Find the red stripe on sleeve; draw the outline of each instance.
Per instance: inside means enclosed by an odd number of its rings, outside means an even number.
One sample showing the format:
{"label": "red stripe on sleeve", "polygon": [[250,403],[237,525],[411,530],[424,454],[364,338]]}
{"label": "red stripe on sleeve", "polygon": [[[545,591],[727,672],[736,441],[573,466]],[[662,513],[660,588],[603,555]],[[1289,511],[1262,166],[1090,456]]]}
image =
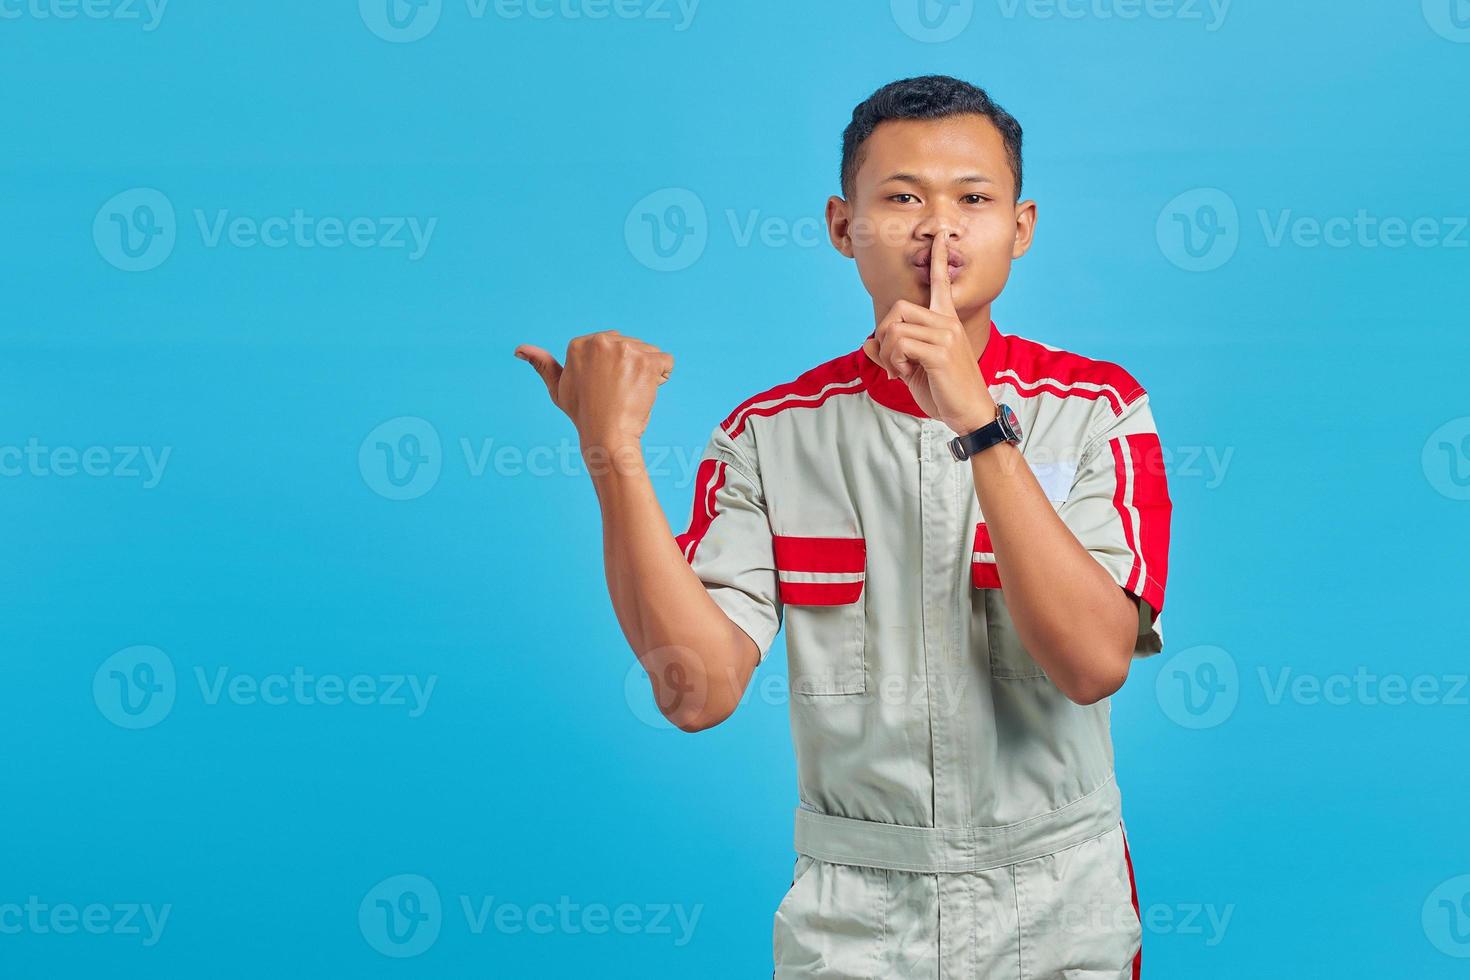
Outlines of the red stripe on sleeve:
{"label": "red stripe on sleeve", "polygon": [[726,465],[722,460],[704,459],[697,470],[695,483],[696,487],[689,527],[684,533],[676,535],[675,539],[688,562],[692,564],[696,549],[710,526],[716,514],[716,494],[724,484]]}
{"label": "red stripe on sleeve", "polygon": [[1167,579],[1170,524],[1172,504],[1168,494],[1162,448],[1157,433],[1146,433],[1128,438],[1129,444],[1134,453],[1134,505],[1140,514],[1141,532],[1139,545],[1143,555],[1148,578],[1143,596],[1157,612],[1164,607],[1164,592]]}
{"label": "red stripe on sleeve", "polygon": [[1113,500],[1133,562],[1125,587],[1148,603],[1157,613],[1163,610],[1168,561],[1169,529],[1172,507],[1168,494],[1162,448],[1157,433],[1140,433],[1113,439],[1109,443],[1115,463],[1116,486]]}
{"label": "red stripe on sleeve", "polygon": [[1124,586],[1129,591],[1137,592],[1136,584],[1142,569],[1142,558],[1134,539],[1134,517],[1129,505],[1130,493],[1129,480],[1122,439],[1109,440],[1109,447],[1113,455],[1115,466],[1115,488],[1113,503],[1120,520],[1126,544],[1133,556],[1133,563]]}

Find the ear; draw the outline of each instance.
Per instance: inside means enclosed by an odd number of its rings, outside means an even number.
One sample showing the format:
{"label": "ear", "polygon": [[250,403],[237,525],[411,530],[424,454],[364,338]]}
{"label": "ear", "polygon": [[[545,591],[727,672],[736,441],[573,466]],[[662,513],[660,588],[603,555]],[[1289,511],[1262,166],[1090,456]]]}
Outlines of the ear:
{"label": "ear", "polygon": [[826,217],[829,233],[829,238],[834,248],[847,258],[854,258],[854,252],[852,238],[852,217],[849,203],[839,196],[830,196],[826,206]]}
{"label": "ear", "polygon": [[1030,199],[1019,202],[1016,206],[1016,228],[1012,254],[1012,259],[1018,259],[1025,255],[1033,243],[1037,216],[1037,205],[1035,201]]}

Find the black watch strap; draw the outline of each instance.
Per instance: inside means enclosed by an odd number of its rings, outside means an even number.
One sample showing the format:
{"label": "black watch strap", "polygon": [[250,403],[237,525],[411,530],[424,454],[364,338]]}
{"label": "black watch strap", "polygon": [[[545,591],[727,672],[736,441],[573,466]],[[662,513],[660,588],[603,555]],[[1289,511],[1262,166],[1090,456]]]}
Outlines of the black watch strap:
{"label": "black watch strap", "polygon": [[1019,443],[1022,435],[1020,425],[1011,407],[1000,403],[996,419],[984,426],[969,433],[954,437],[948,444],[952,455],[958,460],[965,460],[992,446],[1002,442]]}

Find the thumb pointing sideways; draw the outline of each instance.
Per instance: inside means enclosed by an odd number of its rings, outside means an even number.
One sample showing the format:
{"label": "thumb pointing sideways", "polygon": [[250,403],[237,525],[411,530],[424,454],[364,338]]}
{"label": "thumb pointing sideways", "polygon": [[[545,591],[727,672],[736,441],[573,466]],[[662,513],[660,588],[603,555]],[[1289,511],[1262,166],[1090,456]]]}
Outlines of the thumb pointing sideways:
{"label": "thumb pointing sideways", "polygon": [[563,368],[553,355],[544,349],[531,344],[521,344],[514,350],[515,356],[530,363],[543,380],[551,397],[555,401]]}

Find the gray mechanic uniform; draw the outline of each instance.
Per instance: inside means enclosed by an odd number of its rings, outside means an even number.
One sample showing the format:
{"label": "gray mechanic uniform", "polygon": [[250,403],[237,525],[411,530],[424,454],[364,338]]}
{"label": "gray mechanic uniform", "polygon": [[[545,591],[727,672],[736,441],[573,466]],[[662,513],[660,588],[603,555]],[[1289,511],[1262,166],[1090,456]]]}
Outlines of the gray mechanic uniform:
{"label": "gray mechanic uniform", "polygon": [[[1084,707],[1065,697],[1020,643],[1009,615],[969,463],[954,460],[946,445],[955,433],[920,410],[903,381],[890,378],[859,348],[744,401],[713,431],[697,472],[691,523],[676,540],[713,599],[757,643],[762,661],[784,620],[787,634],[791,722],[799,783],[793,882],[774,913],[774,975],[779,978],[1137,978],[1141,967],[1141,925],[1113,767],[1108,698]],[[1140,598],[1136,654],[1159,652],[1171,509],[1160,446],[1146,392],[1123,368],[998,331],[993,322],[978,366],[993,398],[1014,408],[1024,431],[1019,448],[1064,523],[1121,587]]]}

